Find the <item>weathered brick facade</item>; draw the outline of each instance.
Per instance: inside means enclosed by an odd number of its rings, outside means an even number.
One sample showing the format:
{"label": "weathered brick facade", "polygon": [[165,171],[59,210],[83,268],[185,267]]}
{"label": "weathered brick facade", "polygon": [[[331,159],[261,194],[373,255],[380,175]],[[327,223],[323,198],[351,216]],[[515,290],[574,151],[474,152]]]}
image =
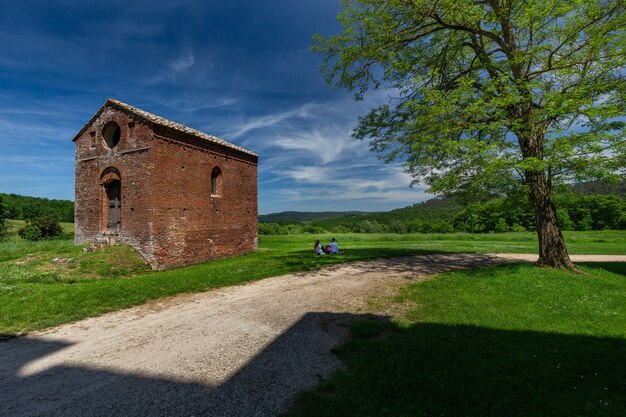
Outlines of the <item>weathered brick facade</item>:
{"label": "weathered brick facade", "polygon": [[127,243],[136,248],[155,269],[164,269],[248,252],[256,249],[258,233],[257,177],[258,155],[217,138],[164,119],[115,100],[108,100],[74,139],[76,147],[75,174],[75,244],[103,241],[113,241]]}

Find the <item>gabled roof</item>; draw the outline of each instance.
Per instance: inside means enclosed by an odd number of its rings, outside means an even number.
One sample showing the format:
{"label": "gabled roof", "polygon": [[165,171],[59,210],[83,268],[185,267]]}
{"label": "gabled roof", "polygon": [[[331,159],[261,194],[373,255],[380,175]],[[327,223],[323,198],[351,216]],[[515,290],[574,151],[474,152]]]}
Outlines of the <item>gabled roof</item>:
{"label": "gabled roof", "polygon": [[153,123],[153,124],[176,130],[196,137],[211,142],[257,157],[258,155],[242,147],[235,145],[215,136],[196,130],[145,111],[129,105],[118,100],[112,99],[108,99],[105,103],[79,132],[73,139],[73,141],[77,140],[87,129],[106,107],[113,107],[125,112],[136,118]]}

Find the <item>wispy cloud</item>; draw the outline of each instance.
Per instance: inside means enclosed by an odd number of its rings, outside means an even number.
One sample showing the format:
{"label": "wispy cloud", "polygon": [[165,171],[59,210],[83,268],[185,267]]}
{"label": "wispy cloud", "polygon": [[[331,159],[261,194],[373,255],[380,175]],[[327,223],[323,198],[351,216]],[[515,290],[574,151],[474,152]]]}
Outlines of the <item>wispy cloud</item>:
{"label": "wispy cloud", "polygon": [[[170,60],[166,67],[160,70],[154,75],[142,80],[143,83],[149,85],[156,85],[164,82],[171,83],[176,83],[180,77],[188,76],[187,72],[196,64],[197,60],[195,55],[190,51],[188,51]],[[204,68],[210,67],[210,63],[206,62],[202,64]],[[193,79],[198,78],[194,74]]]}
{"label": "wispy cloud", "polygon": [[260,175],[260,206],[263,211],[266,205],[283,206],[289,209],[307,209],[306,205],[311,202],[331,199],[338,209],[349,207],[353,209],[374,210],[393,208],[399,205],[408,205],[427,198],[422,188],[410,188],[411,178],[399,164],[382,164],[370,150],[367,143],[355,139],[352,134],[358,115],[363,113],[363,106],[371,103],[357,103],[343,98],[335,101],[308,103],[294,108],[250,118],[230,130],[229,140],[233,138],[257,151],[261,156],[259,171]]}
{"label": "wispy cloud", "polygon": [[[160,101],[165,101],[166,106],[175,110],[180,113],[184,113],[191,114],[219,108],[223,107],[232,106],[238,103],[237,98],[231,96],[206,93],[201,95],[189,93],[184,93],[174,97],[169,97],[165,100],[159,96],[154,99]],[[212,129],[208,129],[207,133],[211,133]]]}
{"label": "wispy cloud", "polygon": [[315,128],[310,131],[303,131],[295,133],[291,136],[286,137],[282,136],[275,138],[271,143],[277,147],[284,150],[304,151],[324,165],[334,162],[347,154],[354,155],[358,153],[363,148],[363,144],[355,140],[351,136],[351,130],[345,126],[330,125],[322,128]]}
{"label": "wispy cloud", "polygon": [[193,54],[189,53],[181,56],[176,59],[169,64],[170,69],[172,69],[176,73],[180,73],[186,70],[194,65],[195,59]]}
{"label": "wispy cloud", "polygon": [[287,122],[293,119],[303,119],[309,117],[311,108],[314,107],[310,104],[305,104],[294,109],[250,118],[233,126],[232,130],[227,132],[227,137],[229,138],[236,139],[243,136],[249,132],[264,129],[278,127],[286,127],[290,125]]}

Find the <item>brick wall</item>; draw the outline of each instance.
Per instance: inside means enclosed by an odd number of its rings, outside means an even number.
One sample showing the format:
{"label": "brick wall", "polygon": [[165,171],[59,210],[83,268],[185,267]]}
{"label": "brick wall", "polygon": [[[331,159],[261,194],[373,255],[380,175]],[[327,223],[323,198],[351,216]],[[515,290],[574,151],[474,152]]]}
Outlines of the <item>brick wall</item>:
{"label": "brick wall", "polygon": [[[113,179],[121,180],[121,226],[116,239],[134,246],[156,270],[249,252],[257,247],[257,158],[226,147],[183,135],[174,139],[167,136],[167,130],[157,128],[159,135],[155,135],[153,125],[114,108],[105,107],[76,140],[75,239],[75,243],[80,244],[96,241],[107,229],[108,207],[104,184]],[[120,126],[121,136],[119,144],[110,150],[102,136],[103,127],[112,120]],[[222,173],[218,180],[218,195],[211,195],[211,172],[218,166]]]}
{"label": "brick wall", "polygon": [[[249,252],[257,247],[257,165],[240,160],[226,150],[222,154],[156,135],[153,147],[155,170],[152,177],[152,184],[154,199],[154,239],[157,268],[164,268]],[[211,173],[218,166],[222,173],[218,182],[218,195],[211,195]]]}

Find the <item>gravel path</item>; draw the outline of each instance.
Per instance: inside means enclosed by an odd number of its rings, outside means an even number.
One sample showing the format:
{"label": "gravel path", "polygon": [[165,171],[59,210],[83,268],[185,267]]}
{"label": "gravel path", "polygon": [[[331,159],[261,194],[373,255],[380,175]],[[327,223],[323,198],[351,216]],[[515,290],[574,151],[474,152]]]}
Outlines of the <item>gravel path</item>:
{"label": "gravel path", "polygon": [[[486,255],[457,254],[419,256],[335,266],[316,271],[275,277],[245,285],[154,301],[144,305],[57,327],[0,343],[0,416],[270,416],[285,411],[296,392],[313,386],[342,365],[330,351],[348,334],[345,325],[348,321],[371,312],[371,298],[390,296],[403,283],[417,281],[435,273],[514,260],[534,260],[532,255]],[[574,261],[611,261],[626,262],[626,256],[572,256]]]}

